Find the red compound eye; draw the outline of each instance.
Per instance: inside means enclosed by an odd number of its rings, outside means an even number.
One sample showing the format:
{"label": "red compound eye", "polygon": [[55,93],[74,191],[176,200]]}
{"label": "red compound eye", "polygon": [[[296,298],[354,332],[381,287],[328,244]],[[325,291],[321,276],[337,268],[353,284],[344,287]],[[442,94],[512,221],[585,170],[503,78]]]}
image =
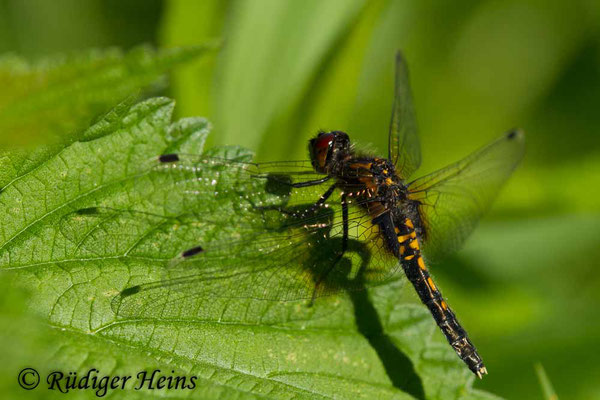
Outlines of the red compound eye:
{"label": "red compound eye", "polygon": [[333,133],[327,133],[322,135],[317,138],[316,139],[314,143],[314,148],[318,151],[329,148],[334,140],[335,136]]}

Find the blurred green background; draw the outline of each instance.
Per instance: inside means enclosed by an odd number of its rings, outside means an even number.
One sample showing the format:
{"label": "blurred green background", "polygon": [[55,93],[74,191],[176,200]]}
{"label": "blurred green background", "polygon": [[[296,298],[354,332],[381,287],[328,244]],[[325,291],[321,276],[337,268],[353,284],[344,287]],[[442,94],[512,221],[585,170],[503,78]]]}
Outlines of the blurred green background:
{"label": "blurred green background", "polygon": [[487,363],[490,375],[474,386],[513,399],[542,399],[542,393],[533,368],[536,361],[542,364],[561,399],[600,399],[600,307],[600,145],[600,2],[593,0],[549,1],[432,1],[292,0],[219,1],[95,0],[0,0],[0,53],[12,52],[34,60],[46,55],[113,46],[127,49],[143,42],[165,47],[203,43],[214,38],[224,39],[221,51],[179,68],[172,74],[166,94],[176,99],[178,116],[205,115],[215,124],[210,144],[239,144],[256,151],[259,160],[304,159],[307,139],[319,129],[347,131],[354,140],[385,155],[393,86],[393,56],[396,49],[403,49],[409,65],[422,144],[423,165],[418,174],[430,172],[466,155],[514,126],[523,127],[527,136],[527,155],[486,219],[461,252],[431,269]]}

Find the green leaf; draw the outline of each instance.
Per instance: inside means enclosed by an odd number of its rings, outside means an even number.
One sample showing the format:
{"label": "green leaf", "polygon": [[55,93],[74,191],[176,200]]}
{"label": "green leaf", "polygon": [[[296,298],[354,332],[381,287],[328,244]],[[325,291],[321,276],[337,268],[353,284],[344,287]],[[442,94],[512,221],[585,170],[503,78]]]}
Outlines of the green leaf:
{"label": "green leaf", "polygon": [[[184,291],[178,294],[179,302],[149,304],[136,313],[114,300],[122,289],[162,279],[173,270],[171,260],[182,250],[198,244],[199,238],[212,239],[265,227],[254,207],[243,207],[243,189],[253,189],[263,205],[282,200],[281,196],[261,189],[260,180],[242,180],[236,172],[211,163],[200,163],[191,170],[157,166],[156,156],[172,152],[201,154],[210,126],[204,118],[186,118],[172,123],[173,101],[158,97],[133,106],[123,105],[83,133],[89,140],[75,142],[28,173],[15,177],[0,170],[0,179],[12,178],[0,194],[0,211],[4,217],[0,232],[0,256],[3,282],[10,275],[18,286],[28,290],[28,318],[37,318],[37,333],[49,342],[36,340],[43,350],[21,355],[20,362],[38,367],[42,375],[52,370],[85,372],[94,367],[103,375],[136,375],[139,371],[159,369],[168,375],[198,376],[195,391],[169,390],[167,396],[210,399],[241,398],[287,398],[494,399],[492,395],[470,389],[474,378],[446,343],[426,309],[417,302],[411,287],[402,278],[366,291],[318,299],[311,308],[303,301],[271,302],[249,299],[195,297]],[[223,148],[204,153],[247,161],[251,155],[241,148]],[[138,392],[130,385],[122,394],[133,397],[166,395],[161,391]],[[25,340],[30,331],[16,322],[11,328]],[[127,306],[134,307],[140,298],[132,295]],[[286,282],[272,282],[269,291]]]}
{"label": "green leaf", "polygon": [[552,384],[546,373],[546,372],[541,363],[535,363],[535,370],[541,387],[544,395],[544,400],[558,400],[558,397],[553,389]]}
{"label": "green leaf", "polygon": [[116,103],[126,97],[153,83],[172,67],[193,59],[207,51],[207,46],[190,47],[156,51],[146,47],[138,47],[125,54],[118,49],[92,50],[67,56],[56,56],[30,63],[17,56],[7,55],[0,57],[0,140],[0,146],[45,142],[54,142],[68,138],[74,138],[79,131],[86,128],[97,115],[105,112]]}

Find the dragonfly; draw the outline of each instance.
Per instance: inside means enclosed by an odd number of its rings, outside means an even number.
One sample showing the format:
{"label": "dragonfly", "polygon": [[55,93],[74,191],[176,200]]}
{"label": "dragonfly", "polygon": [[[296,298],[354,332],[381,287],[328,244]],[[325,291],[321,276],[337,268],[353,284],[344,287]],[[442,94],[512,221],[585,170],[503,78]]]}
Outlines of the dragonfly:
{"label": "dragonfly", "polygon": [[[420,167],[421,155],[407,65],[402,54],[398,51],[395,62],[394,103],[389,131],[387,156],[379,157],[356,149],[347,133],[340,131],[319,132],[308,144],[309,160],[256,163],[227,153],[223,155],[171,153],[158,156],[152,168],[174,176],[189,197],[203,203],[222,195],[230,214],[229,223],[217,212],[203,214],[191,232],[195,245],[183,249],[169,262],[162,279],[125,287],[113,300],[113,310],[121,316],[144,316],[150,308],[163,311],[174,305],[181,313],[189,305],[199,308],[219,299],[249,299],[279,302],[307,300],[311,306],[318,298],[389,281],[401,269],[457,355],[475,375],[482,379],[487,370],[477,350],[431,276],[427,265],[461,247],[524,155],[524,134],[519,130],[512,130],[464,159],[430,174],[414,179],[411,175]],[[179,226],[186,217],[180,215],[175,223]]]}

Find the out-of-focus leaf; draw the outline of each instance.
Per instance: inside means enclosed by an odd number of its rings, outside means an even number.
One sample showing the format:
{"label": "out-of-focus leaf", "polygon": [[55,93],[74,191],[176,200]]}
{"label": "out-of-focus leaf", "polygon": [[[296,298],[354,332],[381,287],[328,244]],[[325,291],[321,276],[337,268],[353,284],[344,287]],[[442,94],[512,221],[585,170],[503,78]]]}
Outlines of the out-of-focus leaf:
{"label": "out-of-focus leaf", "polygon": [[558,400],[558,397],[555,392],[552,386],[551,382],[544,369],[541,363],[537,363],[535,366],[536,373],[541,387],[544,394],[544,400]]}
{"label": "out-of-focus leaf", "polygon": [[[381,17],[388,7],[390,2],[384,0],[370,1],[365,5],[356,21],[334,45],[323,59],[318,73],[313,76],[301,102],[296,106],[291,107],[286,114],[277,119],[266,131],[258,152],[260,154],[282,154],[297,159],[306,158],[306,142],[320,130],[328,131],[340,129],[347,130],[350,121],[356,116],[353,109],[358,97],[359,78],[363,67],[365,56],[370,44],[372,32],[376,29]],[[281,135],[281,132],[295,132],[295,135]]]}
{"label": "out-of-focus leaf", "polygon": [[[215,0],[209,0],[198,2],[191,2],[184,0],[171,0],[166,3],[165,12],[160,32],[161,41],[166,47],[199,45],[221,37],[227,11],[231,5],[231,1]],[[216,73],[216,57],[205,57],[176,67],[171,75],[170,89],[175,95],[178,101],[176,112],[178,116],[186,116],[201,115],[209,117],[214,116],[214,101],[218,87],[214,85],[214,77]]]}
{"label": "out-of-focus leaf", "polygon": [[[292,2],[275,0],[264,2],[240,1],[226,11],[226,20],[223,30],[224,48],[220,54],[214,79],[214,101],[212,118],[219,133],[216,142],[222,144],[238,144],[257,149],[262,140],[282,141],[294,137],[296,133],[286,132],[276,137],[264,137],[266,130],[283,114],[289,111],[291,106],[298,103],[313,77],[318,73],[324,59],[350,29],[365,4],[363,0],[321,2],[315,1]],[[217,14],[222,15],[224,6],[206,5],[206,13],[195,13],[188,3],[172,2],[169,8],[170,15],[185,13],[185,18],[172,21],[182,27],[168,27],[168,43],[177,43],[186,40],[185,33]],[[189,86],[177,88],[176,96],[182,96],[200,109],[206,107],[204,99],[194,99],[199,95],[189,92],[197,89]]]}
{"label": "out-of-focus leaf", "polygon": [[30,63],[16,56],[5,55],[0,60],[0,85],[3,89],[0,93],[0,145],[7,146],[65,141],[77,136],[78,131],[83,129],[100,113],[106,112],[110,106],[156,81],[171,67],[190,60],[206,52],[207,48],[202,46],[155,51],[142,46],[125,54],[116,49],[92,51],[68,56],[58,56]]}
{"label": "out-of-focus leaf", "polygon": [[238,143],[255,149],[257,141],[273,121],[291,105],[299,101],[311,77],[316,74],[323,58],[337,41],[351,26],[364,4],[362,0],[324,2],[320,1],[284,2],[275,0],[264,3],[245,1],[239,2],[231,14],[224,35],[227,44],[218,63],[219,72],[217,83],[219,87],[215,117],[215,124],[220,131],[219,139],[221,143]]}

